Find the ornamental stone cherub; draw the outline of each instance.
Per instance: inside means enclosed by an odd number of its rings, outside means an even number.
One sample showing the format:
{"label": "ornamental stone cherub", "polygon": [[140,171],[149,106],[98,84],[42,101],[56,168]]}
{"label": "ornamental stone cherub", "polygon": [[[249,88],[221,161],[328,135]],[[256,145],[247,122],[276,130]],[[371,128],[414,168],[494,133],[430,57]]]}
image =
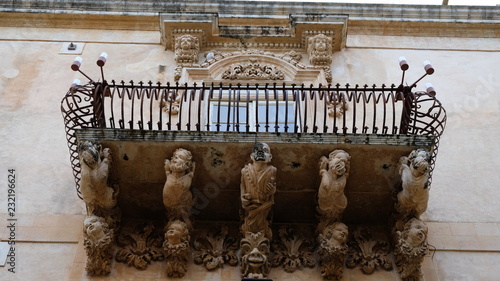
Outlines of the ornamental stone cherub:
{"label": "ornamental stone cherub", "polygon": [[195,162],[192,161],[192,156],[191,152],[182,148],[178,148],[173,154],[171,160],[165,160],[166,181],[164,185],[163,194],[163,202],[166,209],[169,220],[174,220],[178,219],[184,221],[191,229],[191,223],[189,219],[191,209],[194,204],[190,188],[194,174],[195,166]]}
{"label": "ornamental stone cherub", "polygon": [[319,234],[318,239],[319,246],[318,253],[320,255],[321,273],[324,278],[330,280],[338,280],[342,277],[345,257],[348,251],[348,247],[346,243],[348,235],[348,229],[346,225],[340,222],[336,222],[329,225]]}
{"label": "ornamental stone cherub", "polygon": [[320,223],[317,231],[322,232],[324,227],[336,221],[339,221],[347,205],[347,198],[344,193],[344,189],[349,175],[350,167],[350,155],[343,150],[335,150],[330,153],[328,158],[321,156],[319,164],[321,180],[318,192],[318,205],[317,210],[320,216]]}
{"label": "ornamental stone cherub", "polygon": [[178,219],[173,221],[169,222],[165,229],[165,240],[163,244],[163,248],[165,251],[166,268],[166,272],[168,277],[174,277],[179,278],[184,276],[187,270],[187,263],[190,250],[190,246],[189,243],[190,239],[189,230],[186,224]]}
{"label": "ornamental stone cherub", "polygon": [[94,214],[94,211],[101,208],[110,209],[116,205],[116,197],[117,193],[113,188],[108,185],[108,178],[111,168],[112,161],[110,148],[105,148],[103,149],[101,144],[96,141],[83,141],[79,146],[79,156],[81,168],[81,176],[80,189],[83,199],[87,206],[87,211],[88,215]]}
{"label": "ornamental stone cherub", "polygon": [[413,215],[419,218],[422,213],[426,211],[429,197],[429,192],[428,185],[430,169],[430,154],[426,151],[422,149],[416,149],[411,152],[408,157],[404,156],[400,158],[400,166],[399,171],[402,181],[402,191],[398,193],[397,197],[398,201],[396,205],[396,210],[403,216]]}
{"label": "ornamental stone cherub", "polygon": [[250,156],[253,163],[247,164],[241,171],[241,183],[240,187],[241,193],[241,201],[244,212],[244,221],[241,229],[242,235],[248,232],[255,233],[263,231],[266,238],[272,240],[272,232],[270,226],[269,214],[274,203],[274,194],[276,191],[276,168],[269,164],[272,158],[270,147],[264,143],[256,143]]}
{"label": "ornamental stone cherub", "polygon": [[395,243],[394,250],[395,261],[400,275],[403,281],[417,281],[422,280],[422,276],[421,265],[425,256],[429,251],[429,246],[427,242],[428,227],[424,222],[416,218],[411,218],[404,226],[403,231],[395,231],[394,236]]}
{"label": "ornamental stone cherub", "polygon": [[84,239],[83,244],[87,254],[86,271],[91,275],[106,275],[111,272],[113,253],[114,255],[114,247],[113,242],[114,232],[112,228],[111,230],[103,218],[94,215],[90,216],[87,216],[83,224]]}

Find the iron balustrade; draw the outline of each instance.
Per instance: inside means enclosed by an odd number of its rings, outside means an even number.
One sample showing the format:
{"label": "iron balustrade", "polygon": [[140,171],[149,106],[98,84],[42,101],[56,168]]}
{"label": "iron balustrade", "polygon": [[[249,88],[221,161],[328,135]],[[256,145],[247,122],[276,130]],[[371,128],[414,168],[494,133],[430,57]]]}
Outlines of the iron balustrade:
{"label": "iron balustrade", "polygon": [[108,128],[125,130],[204,131],[252,133],[335,134],[420,135],[435,136],[435,144],[432,150],[431,166],[433,169],[438,148],[439,139],[444,130],[446,121],[446,113],[440,102],[432,95],[425,92],[411,92],[412,88],[392,85],[388,87],[349,85],[307,86],[267,84],[261,85],[169,84],[138,83],[92,82],[86,85],[73,85],[62,100],[61,109],[64,119],[71,163],[79,197],[80,167],[75,130],[82,128]]}

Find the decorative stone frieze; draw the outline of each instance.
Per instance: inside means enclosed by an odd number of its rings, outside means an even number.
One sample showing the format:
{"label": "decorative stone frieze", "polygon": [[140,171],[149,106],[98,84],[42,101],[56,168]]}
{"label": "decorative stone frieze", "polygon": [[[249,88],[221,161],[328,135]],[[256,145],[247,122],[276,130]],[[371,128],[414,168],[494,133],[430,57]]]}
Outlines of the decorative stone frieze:
{"label": "decorative stone frieze", "polygon": [[250,232],[246,232],[244,238],[240,241],[241,257],[241,267],[240,267],[243,278],[252,278],[261,279],[265,277],[269,274],[271,267],[271,262],[269,258],[270,250],[270,240],[265,235],[263,231],[261,231],[254,233]]}
{"label": "decorative stone frieze", "polygon": [[315,246],[314,240],[304,236],[308,234],[304,231],[290,226],[282,226],[279,230],[279,239],[272,241],[271,246],[273,254],[272,265],[274,267],[282,266],[286,272],[292,273],[297,269],[304,267],[314,268],[316,261],[313,254]]}
{"label": "decorative stone frieze", "polygon": [[329,225],[319,234],[318,239],[319,246],[318,253],[320,257],[321,271],[323,278],[330,280],[338,280],[342,278],[345,258],[348,251],[348,247],[346,243],[348,235],[348,229],[346,225],[340,222],[336,222]]}
{"label": "decorative stone frieze", "polygon": [[421,269],[421,265],[425,256],[429,253],[429,245],[427,242],[428,227],[424,222],[416,218],[412,218],[405,224],[402,230],[395,230],[393,234],[394,242],[394,253],[396,266],[399,274],[403,281],[421,281],[423,276]]}
{"label": "decorative stone frieze", "polygon": [[285,76],[283,72],[275,66],[272,65],[262,64],[258,62],[257,58],[251,57],[249,59],[249,63],[241,64],[234,64],[230,66],[227,70],[222,73],[222,79],[233,80],[284,80]]}
{"label": "decorative stone frieze", "polygon": [[179,220],[174,220],[169,222],[165,228],[165,240],[163,244],[163,248],[165,252],[166,270],[167,277],[174,277],[179,278],[184,276],[187,270],[187,266],[190,250],[190,238],[188,226],[183,222]]}
{"label": "decorative stone frieze", "polygon": [[426,151],[422,149],[416,149],[410,153],[408,157],[404,156],[400,158],[400,163],[399,174],[401,175],[402,185],[402,190],[397,195],[396,211],[403,217],[414,216],[419,218],[422,213],[426,211],[429,197],[429,188],[428,190],[430,167],[430,154]]}
{"label": "decorative stone frieze", "polygon": [[274,200],[274,194],[276,191],[276,168],[270,164],[272,157],[270,147],[264,143],[256,143],[250,156],[252,163],[247,164],[241,171],[241,179],[240,192],[242,206],[244,213],[244,218],[240,233],[245,234],[248,232],[255,233],[262,231],[264,236],[271,241],[272,237],[272,232],[270,227],[271,219],[269,216]]}
{"label": "decorative stone frieze", "polygon": [[203,264],[208,270],[212,270],[221,267],[225,264],[228,264],[235,267],[238,263],[237,250],[238,252],[238,241],[234,238],[228,235],[228,226],[215,225],[211,227],[206,235],[202,235],[194,240],[193,247],[198,251],[195,255],[194,262],[197,264]]}
{"label": "decorative stone frieze", "polygon": [[131,232],[123,232],[117,237],[117,242],[120,247],[115,256],[115,260],[119,262],[125,263],[138,269],[146,269],[148,265],[153,261],[162,260],[164,256],[161,251],[161,247],[163,239],[155,230],[153,223],[141,223],[134,228]]}
{"label": "decorative stone frieze", "polygon": [[346,267],[351,268],[360,267],[363,273],[367,274],[371,274],[379,267],[385,270],[393,270],[392,261],[390,257],[391,247],[387,241],[378,240],[374,240],[371,230],[364,228],[358,228],[353,233],[353,240],[348,242],[349,248],[346,259]]}
{"label": "decorative stone frieze", "polygon": [[200,49],[200,45],[198,37],[193,36],[189,34],[185,34],[175,38],[175,62],[180,63],[186,64],[184,63],[192,64],[198,62],[198,56]]}
{"label": "decorative stone frieze", "polygon": [[114,232],[105,221],[105,218],[92,215],[85,218],[83,225],[83,232],[84,236],[83,245],[87,254],[86,269],[87,273],[91,275],[106,275],[110,273],[112,268],[112,262],[114,251]]}
{"label": "decorative stone frieze", "polygon": [[313,65],[329,65],[333,62],[331,57],[333,53],[332,48],[332,38],[327,36],[323,34],[318,34],[308,39],[308,43],[307,52],[309,56],[309,62]]}

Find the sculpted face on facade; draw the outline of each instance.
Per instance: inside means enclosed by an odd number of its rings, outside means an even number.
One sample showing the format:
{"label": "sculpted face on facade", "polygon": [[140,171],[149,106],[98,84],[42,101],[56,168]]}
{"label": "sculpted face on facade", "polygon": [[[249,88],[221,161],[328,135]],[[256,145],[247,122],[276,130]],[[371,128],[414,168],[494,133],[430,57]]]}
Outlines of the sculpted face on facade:
{"label": "sculpted face on facade", "polygon": [[175,38],[175,61],[178,63],[189,63],[193,64],[198,62],[198,56],[200,49],[199,41],[198,37],[193,36],[189,34],[186,34]]}
{"label": "sculpted face on facade", "polygon": [[346,225],[340,222],[336,222],[329,225],[319,234],[318,239],[319,246],[318,253],[320,255],[321,273],[325,279],[334,280],[338,280],[342,277],[345,257],[347,253],[348,249],[347,245],[348,229]]}
{"label": "sculpted face on facade", "polygon": [[87,256],[86,270],[89,275],[108,275],[111,271],[113,254],[114,252],[114,245],[113,241],[114,233],[112,229],[110,229],[104,219],[100,217],[92,215],[93,216],[87,216],[83,224],[84,241],[83,244],[85,248]]}
{"label": "sculpted face on facade", "polygon": [[267,64],[262,64],[258,62],[256,58],[250,58],[249,63],[241,64],[237,64],[231,65],[228,69],[224,71],[222,75],[222,79],[235,80],[284,80],[285,76],[283,72],[275,66]]}
{"label": "sculpted face on facade", "polygon": [[165,229],[165,239],[163,244],[163,248],[165,252],[166,268],[166,273],[168,277],[183,277],[187,270],[187,266],[188,256],[190,252],[190,246],[189,242],[190,238],[188,226],[183,222],[179,220],[175,220],[168,223]]}
{"label": "sculpted face on facade", "polygon": [[416,149],[410,153],[408,157],[404,156],[400,158],[400,167],[399,171],[402,181],[402,191],[397,194],[398,202],[396,205],[396,210],[403,215],[413,215],[418,218],[422,213],[426,211],[429,197],[429,191],[428,187],[430,168],[430,154],[422,149]]}
{"label": "sculpted face on facade", "polygon": [[332,43],[332,38],[327,36],[323,34],[319,34],[309,38],[308,41],[308,46],[307,51],[309,56],[309,60],[312,65],[329,65],[333,62],[331,56],[333,52]]}
{"label": "sculpted face on facade", "polygon": [[240,193],[242,206],[245,212],[243,224],[241,228],[242,233],[250,232],[255,233],[260,231],[264,231],[264,235],[269,239],[273,238],[270,226],[270,222],[269,213],[274,203],[274,194],[276,191],[276,168],[269,164],[272,158],[270,147],[264,143],[256,143],[250,156],[252,163],[246,165],[241,171],[241,175]]}
{"label": "sculpted face on facade", "polygon": [[270,241],[265,236],[262,231],[256,233],[246,232],[245,237],[241,240],[240,244],[241,254],[241,269],[242,277],[247,278],[262,278],[266,277],[269,273],[271,268],[271,262],[268,257],[270,253]]}
{"label": "sculpted face on facade", "polygon": [[425,255],[429,254],[429,247],[427,240],[428,227],[424,222],[416,218],[412,218],[406,223],[402,231],[396,231],[394,235],[395,243],[394,255],[399,274],[404,281],[422,280],[422,276],[421,265]]}

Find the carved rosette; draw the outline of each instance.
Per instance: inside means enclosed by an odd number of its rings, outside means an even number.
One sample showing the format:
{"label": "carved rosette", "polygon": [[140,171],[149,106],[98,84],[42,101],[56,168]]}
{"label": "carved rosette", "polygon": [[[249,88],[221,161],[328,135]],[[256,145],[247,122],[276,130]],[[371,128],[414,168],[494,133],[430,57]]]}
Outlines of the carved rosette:
{"label": "carved rosette", "polygon": [[160,235],[155,230],[153,223],[144,223],[135,227],[133,232],[120,234],[117,239],[118,245],[122,247],[117,252],[115,256],[116,261],[128,264],[129,266],[133,266],[139,269],[146,269],[148,265],[153,261],[161,260],[163,259],[163,255],[161,251],[162,239]]}
{"label": "carved rosette", "polygon": [[319,234],[318,239],[319,246],[318,253],[320,257],[321,273],[324,278],[330,280],[338,280],[342,278],[345,258],[348,251],[348,247],[346,243],[348,235],[348,229],[346,225],[337,221],[325,228],[322,233]]}
{"label": "carved rosette", "polygon": [[279,239],[272,242],[271,245],[272,251],[274,255],[272,262],[272,266],[275,267],[282,266],[286,272],[292,273],[297,269],[304,267],[314,268],[316,262],[313,253],[314,247],[315,245],[313,239],[306,238],[296,229],[289,226],[282,226],[279,231]]}
{"label": "carved rosette", "polygon": [[184,34],[186,35],[179,36],[175,38],[175,61],[178,63],[189,64],[198,63],[198,56],[200,49],[199,38],[189,34]]}
{"label": "carved rosette", "polygon": [[265,277],[269,274],[271,267],[271,262],[269,258],[270,250],[270,241],[265,237],[264,232],[261,231],[256,233],[248,232],[246,233],[244,238],[240,241],[241,256],[241,267],[240,267],[243,278],[252,278],[261,279]]}
{"label": "carved rosette", "polygon": [[114,251],[114,246],[113,242],[114,234],[113,229],[110,229],[104,218],[92,215],[93,216],[87,216],[83,224],[84,239],[83,244],[87,255],[86,270],[89,275],[106,275],[110,273],[112,268],[112,262]]}
{"label": "carved rosette", "polygon": [[212,270],[227,264],[235,267],[238,263],[238,259],[236,253],[238,250],[238,244],[236,239],[228,235],[228,230],[227,226],[214,225],[216,226],[211,227],[206,236],[200,237],[194,240],[193,247],[198,251],[195,255],[194,262],[197,264],[204,264],[208,270]]}
{"label": "carved rosette", "polygon": [[348,243],[349,248],[346,260],[346,267],[351,268],[360,267],[363,273],[367,274],[371,274],[379,267],[387,271],[392,270],[392,262],[390,258],[390,246],[387,241],[373,240],[373,236],[370,230],[366,229],[357,229],[353,234],[354,239]]}
{"label": "carved rosette", "polygon": [[424,222],[416,218],[412,218],[406,223],[401,231],[395,230],[393,234],[394,242],[394,251],[395,261],[399,274],[403,281],[421,281],[423,275],[421,269],[421,265],[425,256],[429,253],[429,246],[427,242],[428,227]]}
{"label": "carved rosette", "polygon": [[333,44],[333,39],[323,34],[318,34],[308,39],[308,45],[307,50],[309,57],[309,62],[313,65],[329,65],[333,62],[331,57],[333,52],[332,42]]}
{"label": "carved rosette", "polygon": [[222,75],[222,79],[231,80],[284,80],[285,76],[283,72],[275,66],[272,65],[262,64],[257,61],[257,58],[250,58],[249,63],[243,64],[235,64],[231,65],[228,69],[224,71]]}

